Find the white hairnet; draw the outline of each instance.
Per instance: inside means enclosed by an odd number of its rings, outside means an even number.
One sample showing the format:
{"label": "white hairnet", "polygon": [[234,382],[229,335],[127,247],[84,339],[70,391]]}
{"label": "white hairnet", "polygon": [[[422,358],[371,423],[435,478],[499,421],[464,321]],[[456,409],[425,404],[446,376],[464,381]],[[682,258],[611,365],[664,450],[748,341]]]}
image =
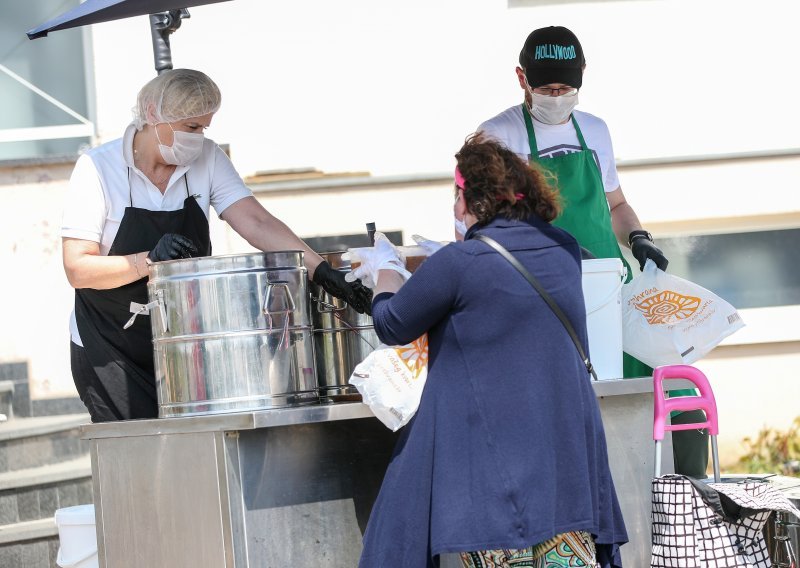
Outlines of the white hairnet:
{"label": "white hairnet", "polygon": [[188,69],[175,69],[165,71],[147,83],[138,93],[137,105],[134,111],[134,123],[140,131],[145,123],[173,122],[217,112],[221,104],[221,94],[216,84],[206,75],[199,71]]}

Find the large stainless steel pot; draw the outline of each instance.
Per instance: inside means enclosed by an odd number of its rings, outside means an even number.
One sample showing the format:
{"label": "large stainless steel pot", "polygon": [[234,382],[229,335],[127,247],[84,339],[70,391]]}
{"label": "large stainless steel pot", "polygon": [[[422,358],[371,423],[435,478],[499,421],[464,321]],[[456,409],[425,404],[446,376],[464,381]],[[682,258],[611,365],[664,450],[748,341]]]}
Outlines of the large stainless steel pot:
{"label": "large stainless steel pot", "polygon": [[[317,375],[319,383],[320,396],[335,400],[361,400],[356,388],[348,383],[355,366],[366,358],[380,342],[374,331],[372,318],[364,314],[360,314],[342,300],[334,297],[327,293],[320,287],[312,283],[310,287],[311,297],[311,307]],[[343,251],[321,254],[334,269],[344,272],[350,272],[350,262],[342,259]]]}
{"label": "large stainless steel pot", "polygon": [[303,251],[278,252],[205,257],[154,263],[148,287],[154,343],[155,368],[160,417],[219,413],[295,405],[318,400],[308,299],[307,272],[303,266]]}

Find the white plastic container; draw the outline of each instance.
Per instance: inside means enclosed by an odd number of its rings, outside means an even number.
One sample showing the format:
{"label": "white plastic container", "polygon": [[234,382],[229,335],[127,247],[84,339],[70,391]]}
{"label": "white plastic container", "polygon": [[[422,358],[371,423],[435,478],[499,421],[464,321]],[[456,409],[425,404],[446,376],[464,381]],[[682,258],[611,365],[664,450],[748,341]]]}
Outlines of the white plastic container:
{"label": "white plastic container", "polygon": [[59,534],[60,545],[56,562],[60,568],[98,568],[97,542],[96,531],[95,511],[93,503],[58,509],[55,513],[55,520]]}
{"label": "white plastic container", "polygon": [[589,356],[599,380],[618,379],[623,378],[622,333],[621,289],[627,273],[621,259],[612,259],[594,259],[582,261],[583,274],[582,284],[587,316],[587,327],[590,352]]}

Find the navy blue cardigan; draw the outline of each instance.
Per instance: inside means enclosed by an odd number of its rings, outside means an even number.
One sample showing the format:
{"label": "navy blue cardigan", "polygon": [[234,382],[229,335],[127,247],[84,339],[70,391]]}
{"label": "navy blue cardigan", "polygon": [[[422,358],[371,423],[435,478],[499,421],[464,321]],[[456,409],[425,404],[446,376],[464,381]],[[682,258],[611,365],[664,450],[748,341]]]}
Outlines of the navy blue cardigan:
{"label": "navy blue cardigan", "polygon": [[484,227],[472,226],[464,242],[450,244],[431,256],[396,294],[380,294],[373,300],[373,320],[378,337],[388,345],[406,344],[428,331],[430,352],[427,382],[417,414],[403,429],[368,524],[360,567],[419,568],[438,565],[434,557],[441,553],[492,549],[525,548],[564,532],[582,530],[594,535],[605,566],[618,564],[618,546],[628,541],[608,464],[605,438],[597,401],[587,372],[564,327],[532,287],[507,261],[485,244],[471,238],[476,231],[494,238],[513,253],[542,283],[570,319],[588,353],[579,246],[572,236],[535,216],[526,222],[497,218]]}

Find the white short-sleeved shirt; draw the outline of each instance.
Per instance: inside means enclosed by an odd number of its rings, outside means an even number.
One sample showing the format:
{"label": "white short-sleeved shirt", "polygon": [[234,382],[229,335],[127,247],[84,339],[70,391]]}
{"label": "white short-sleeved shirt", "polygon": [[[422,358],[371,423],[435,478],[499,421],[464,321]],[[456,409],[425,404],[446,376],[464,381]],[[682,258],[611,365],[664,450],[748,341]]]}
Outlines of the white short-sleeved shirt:
{"label": "white short-sleeved shirt", "polygon": [[[177,166],[163,195],[133,163],[133,139],[136,129],[132,123],[126,130],[123,137],[91,149],[79,157],[70,179],[65,202],[61,233],[62,237],[80,239],[100,243],[100,255],[107,255],[114,241],[126,207],[130,206],[155,211],[172,211],[182,209],[187,193],[194,196],[207,218],[212,205],[218,215],[237,200],[253,195],[245,184],[224,152],[211,140],[205,139],[201,155],[188,166]],[[73,342],[82,346],[73,310],[70,320],[70,334]]]}
{"label": "white short-sleeved shirt", "polygon": [[[591,114],[575,110],[573,115],[580,128],[587,146],[593,153],[601,171],[605,192],[612,192],[620,187],[610,134],[604,121]],[[515,105],[481,124],[478,129],[501,143],[527,161],[530,157],[530,147],[521,105]],[[545,124],[533,119],[534,131],[540,158],[548,158],[580,151],[581,147],[574,127],[571,120],[564,124],[554,125]]]}

